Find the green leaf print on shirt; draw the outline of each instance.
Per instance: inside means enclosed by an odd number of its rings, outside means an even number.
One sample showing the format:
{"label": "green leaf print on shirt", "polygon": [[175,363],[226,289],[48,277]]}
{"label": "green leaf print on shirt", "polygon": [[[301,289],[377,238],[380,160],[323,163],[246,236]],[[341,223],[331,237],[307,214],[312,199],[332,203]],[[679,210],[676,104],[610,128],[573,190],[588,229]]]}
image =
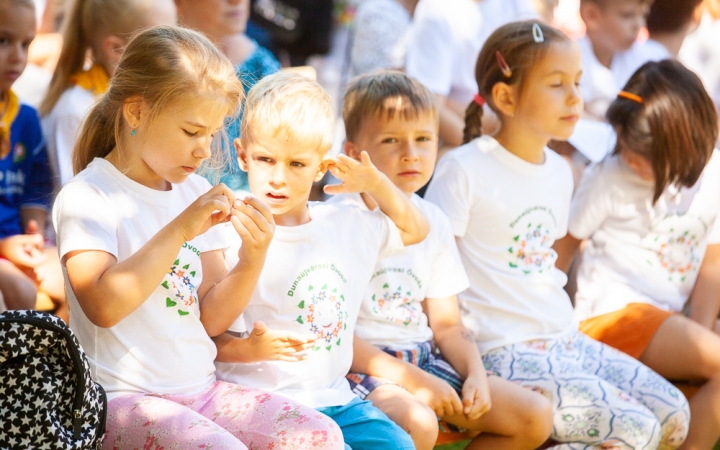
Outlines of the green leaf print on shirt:
{"label": "green leaf print on shirt", "polygon": [[553,242],[550,230],[542,224],[533,224],[532,222],[527,225],[527,231],[513,237],[513,241],[517,244],[508,247],[508,253],[512,255],[512,260],[507,263],[509,267],[515,269],[520,269],[523,274],[527,275],[534,272],[541,273],[552,266],[556,256],[554,251],[550,248],[550,244]]}
{"label": "green leaf print on shirt", "polygon": [[186,307],[190,307],[197,302],[197,296],[195,282],[196,271],[190,271],[190,263],[181,266],[181,258],[177,258],[174,262],[161,284],[162,287],[169,291],[165,301],[166,308],[174,308],[178,307],[177,311],[179,316],[182,317],[189,315],[189,311],[179,308]]}
{"label": "green leaf print on shirt", "polygon": [[[401,323],[407,326],[412,323],[419,323],[420,319],[421,313],[417,304],[413,302],[412,293],[410,290],[405,291],[402,285],[393,290],[387,290],[383,293],[382,298],[378,298],[374,293],[372,296],[373,305],[372,309],[374,314],[381,316],[386,320],[392,322]],[[388,289],[389,284],[385,283],[382,289]]]}
{"label": "green leaf print on shirt", "polygon": [[298,316],[295,320],[297,323],[309,325],[311,333],[316,335],[318,345],[312,349],[316,351],[323,348],[330,351],[334,345],[339,347],[341,343],[340,332],[347,329],[346,323],[348,314],[344,306],[344,296],[337,296],[337,288],[329,289],[327,282],[318,291],[311,287],[315,292],[311,294],[309,299],[303,299],[296,307],[308,311]]}

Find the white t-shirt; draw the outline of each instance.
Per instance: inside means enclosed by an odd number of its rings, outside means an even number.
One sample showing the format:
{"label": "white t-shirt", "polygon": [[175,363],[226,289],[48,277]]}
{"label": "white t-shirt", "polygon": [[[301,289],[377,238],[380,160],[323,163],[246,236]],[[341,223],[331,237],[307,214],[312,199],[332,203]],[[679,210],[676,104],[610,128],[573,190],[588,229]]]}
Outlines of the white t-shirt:
{"label": "white t-shirt", "polygon": [[424,84],[434,93],[465,104],[471,101],[478,88],[475,78],[475,67],[480,50],[487,39],[497,28],[513,21],[538,18],[537,11],[530,0],[421,0],[418,4],[414,15],[408,42],[406,69],[407,73]]}
{"label": "white t-shirt", "polygon": [[[469,282],[460,258],[449,221],[445,215],[437,206],[413,194],[411,198],[414,205],[419,208],[430,223],[430,232],[423,242],[405,247],[405,251],[384,259],[376,265],[360,311],[355,332],[357,336],[378,347],[399,350],[409,350],[434,337],[421,303],[427,298],[440,299],[453,296],[468,288]],[[356,194],[336,197],[332,201],[338,201],[368,210],[361,196]]]}
{"label": "white t-shirt", "polygon": [[[176,260],[151,296],[137,309],[111,328],[97,327],[86,317],[71,288],[64,265],[63,269],[71,314],[71,325],[88,357],[93,378],[104,387],[110,399],[129,393],[191,394],[207,388],[215,381],[213,362],[216,356],[216,349],[201,323],[196,290],[202,280],[201,252],[225,248],[224,238],[217,230],[213,229],[183,245]],[[121,262],[133,255],[167,224],[210,188],[209,182],[193,174],[181,185],[172,185],[171,191],[158,191],[135,182],[124,175],[105,159],[96,158],[60,191],[53,212],[60,258],[75,250],[95,250],[107,252]],[[107,298],[108,302],[120,302],[123,298]]]}
{"label": "white t-shirt", "polygon": [[655,41],[650,40],[644,43],[635,42],[631,48],[623,52],[614,54],[610,69],[600,63],[595,55],[592,43],[586,35],[577,41],[581,54],[583,74],[581,81],[581,90],[586,110],[595,118],[603,120],[608,107],[636,70],[646,62],[665,59],[670,56],[665,47]]}
{"label": "white t-shirt", "polygon": [[353,25],[352,43],[349,62],[349,73],[350,77],[370,72],[377,69],[402,69],[405,63],[407,36],[411,21],[411,17],[408,11],[395,0],[363,0],[357,9]]}
{"label": "white t-shirt", "polygon": [[[352,206],[310,202],[309,207],[312,220],[306,224],[293,227],[277,226],[266,257],[265,265],[250,302],[243,313],[244,323],[239,323],[241,319],[231,326],[230,331],[250,330],[255,321],[263,321],[269,329],[293,331],[302,334],[314,334],[318,337],[315,348],[308,350],[308,359],[298,362],[268,361],[250,364],[234,363],[216,363],[218,378],[280,394],[313,408],[345,405],[355,397],[345,377],[352,363],[353,334],[363,296],[378,260],[402,250],[403,246],[400,234],[393,222],[381,212],[364,211]],[[234,238],[235,243],[227,253],[232,254],[239,246],[239,238]]]}
{"label": "white t-shirt", "polygon": [[465,326],[474,333],[481,353],[500,347],[533,339],[553,339],[573,330],[572,306],[563,288],[568,278],[554,266],[558,254],[551,248],[555,240],[565,235],[573,181],[569,165],[556,153],[546,149],[544,164],[536,165],[525,161],[511,153],[491,137],[483,136],[446,154],[439,163],[426,195],[427,199],[440,207],[448,216],[457,241],[460,254],[471,283],[470,288],[459,295]]}
{"label": "white t-shirt", "polygon": [[65,90],[49,114],[41,118],[42,127],[47,143],[48,158],[51,165],[57,186],[63,186],[73,177],[72,162],[72,151],[85,118],[96,101],[96,97],[90,92],[78,86],[72,86]]}
{"label": "white t-shirt", "polygon": [[720,243],[720,226],[716,226],[716,217],[720,209],[720,152],[715,150],[699,181],[691,188],[668,187],[653,206],[654,182],[641,180],[616,154],[588,168],[572,201],[569,225],[569,233],[577,239],[588,238],[578,276],[578,291],[575,298],[576,318],[582,320],[619,310],[631,303],[649,303],[663,310],[680,311],[691,293],[708,244]]}
{"label": "white t-shirt", "polygon": [[696,30],[685,38],[679,54],[679,60],[700,77],[708,93],[714,101],[716,108],[720,109],[720,54],[717,50],[717,44],[720,40],[720,21],[714,20],[710,14],[706,12],[703,16],[700,24]]}

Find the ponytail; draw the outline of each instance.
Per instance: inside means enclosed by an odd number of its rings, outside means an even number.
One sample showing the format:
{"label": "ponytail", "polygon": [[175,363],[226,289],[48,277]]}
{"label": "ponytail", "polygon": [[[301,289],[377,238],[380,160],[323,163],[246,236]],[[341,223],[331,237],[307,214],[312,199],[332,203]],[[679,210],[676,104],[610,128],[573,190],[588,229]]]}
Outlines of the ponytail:
{"label": "ponytail", "polygon": [[521,92],[524,80],[531,69],[545,54],[550,46],[558,42],[566,42],[570,39],[560,31],[552,27],[536,21],[521,21],[509,23],[500,27],[492,33],[483,46],[478,57],[475,69],[475,77],[478,88],[478,95],[482,102],[474,99],[466,110],[463,143],[466,143],[480,136],[484,106],[491,108],[502,120],[502,116],[494,105],[492,94],[494,85],[501,82],[518,87]]}
{"label": "ponytail", "polygon": [[62,94],[69,85],[70,76],[82,70],[91,43],[82,25],[82,14],[87,0],[72,0],[68,8],[63,27],[63,43],[61,53],[46,96],[39,107],[40,115],[45,116],[52,110]]}
{"label": "ponytail", "polygon": [[[123,129],[122,113],[125,102],[130,98],[138,97],[151,106],[147,120],[151,121],[167,107],[180,101],[189,102],[199,98],[207,99],[208,94],[217,99],[217,106],[225,109],[228,114],[236,114],[239,109],[244,91],[231,63],[207,38],[198,32],[174,26],[157,26],[142,31],[130,40],[117,67],[109,88],[98,103],[91,110],[84,122],[72,154],[73,174],[81,173],[95,157],[104,157],[117,148],[122,157],[122,149],[118,147],[119,137]],[[220,142],[227,146],[227,140],[222,141],[222,131]]]}
{"label": "ponytail", "polygon": [[466,109],[465,120],[465,126],[463,132],[463,145],[481,136],[482,134],[481,130],[482,126],[483,107],[474,100],[473,100]]}

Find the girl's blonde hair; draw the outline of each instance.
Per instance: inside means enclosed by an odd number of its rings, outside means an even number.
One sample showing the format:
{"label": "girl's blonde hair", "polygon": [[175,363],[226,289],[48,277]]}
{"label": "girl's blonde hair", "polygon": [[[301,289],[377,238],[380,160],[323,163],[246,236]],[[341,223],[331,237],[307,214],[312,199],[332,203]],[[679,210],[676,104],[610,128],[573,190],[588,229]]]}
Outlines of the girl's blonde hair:
{"label": "girl's blonde hair", "polygon": [[281,71],[263,78],[248,92],[241,127],[241,141],[244,147],[268,137],[273,138],[282,135],[287,137],[290,141],[315,148],[324,155],[329,150],[332,141],[334,114],[331,99],[317,82],[296,74]]}
{"label": "girl's blonde hair", "polygon": [[62,94],[70,85],[69,79],[74,74],[83,70],[89,50],[96,59],[99,49],[94,46],[108,35],[129,36],[140,28],[139,21],[154,0],[71,0],[66,3],[65,16],[63,24],[63,44],[60,56],[46,96],[39,108],[40,114],[44,116],[50,113]]}
{"label": "girl's blonde hair", "polygon": [[198,32],[174,26],[156,26],[140,32],[129,42],[112,79],[108,91],[92,109],[84,123],[73,151],[73,168],[75,175],[81,171],[96,157],[106,157],[116,146],[123,127],[122,112],[125,101],[137,96],[150,105],[149,121],[170,105],[193,102],[213,96],[217,98],[218,107],[224,107],[230,116],[236,114],[242,101],[243,89],[231,63],[208,39]]}

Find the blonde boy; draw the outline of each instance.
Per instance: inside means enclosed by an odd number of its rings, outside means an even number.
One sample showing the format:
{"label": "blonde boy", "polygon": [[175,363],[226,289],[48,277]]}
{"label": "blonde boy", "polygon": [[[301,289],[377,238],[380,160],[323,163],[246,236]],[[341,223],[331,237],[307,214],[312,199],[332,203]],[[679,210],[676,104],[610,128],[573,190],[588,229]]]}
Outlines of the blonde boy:
{"label": "blonde boy", "polygon": [[[462,324],[457,295],[469,286],[449,220],[440,209],[414,194],[432,177],[438,149],[438,119],[435,97],[424,85],[400,72],[378,71],[352,80],[346,89],[343,113],[347,135],[344,153],[359,159],[365,149],[379,169],[424,213],[431,225],[430,233],[422,243],[407,246],[402,253],[389,256],[377,264],[365,296],[356,327],[355,355],[349,379],[355,394],[369,400],[410,433],[418,450],[432,450],[438,434],[437,416],[450,424],[481,432],[471,443],[472,449],[535,449],[551,434],[551,405],[539,395],[496,377],[488,378],[472,334]],[[332,199],[354,205],[365,211],[374,210],[377,205],[373,198],[362,192]]]}
{"label": "blonde boy", "polygon": [[[415,448],[409,436],[369,402],[359,400],[352,392],[345,377],[353,360],[353,333],[363,294],[378,260],[425,238],[429,226],[422,214],[390,180],[373,166],[365,152],[359,162],[342,155],[336,159],[324,159],[331,142],[333,117],[330,99],[317,83],[297,75],[280,72],[265,78],[251,89],[246,102],[240,141],[235,141],[241,168],[247,172],[251,192],[269,205],[277,226],[254,294],[244,313],[244,322],[256,325],[249,339],[238,339],[227,333],[218,339],[218,376],[222,379],[282,394],[330,416],[342,429],[346,446],[355,450],[406,449]],[[331,194],[365,192],[378,203],[381,211],[371,212],[349,206],[307,202],[313,181],[319,180],[328,169],[343,183],[325,188]],[[266,352],[253,355],[249,364],[233,364],[248,361],[246,350],[251,339]],[[245,330],[245,323],[236,322],[229,331]],[[284,338],[266,330],[265,325],[272,330],[287,330]]]}

